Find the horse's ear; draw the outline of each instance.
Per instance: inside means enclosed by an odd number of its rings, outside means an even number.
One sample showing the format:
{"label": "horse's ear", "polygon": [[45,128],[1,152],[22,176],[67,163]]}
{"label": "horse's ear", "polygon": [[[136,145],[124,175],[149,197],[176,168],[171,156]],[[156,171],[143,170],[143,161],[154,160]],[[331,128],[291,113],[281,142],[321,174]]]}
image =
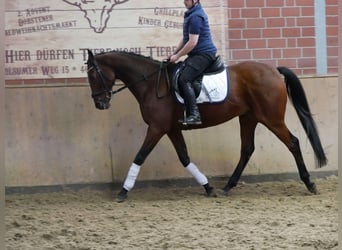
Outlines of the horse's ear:
{"label": "horse's ear", "polygon": [[91,50],[90,49],[86,50],[88,51],[88,61],[93,61],[94,60],[94,56]]}

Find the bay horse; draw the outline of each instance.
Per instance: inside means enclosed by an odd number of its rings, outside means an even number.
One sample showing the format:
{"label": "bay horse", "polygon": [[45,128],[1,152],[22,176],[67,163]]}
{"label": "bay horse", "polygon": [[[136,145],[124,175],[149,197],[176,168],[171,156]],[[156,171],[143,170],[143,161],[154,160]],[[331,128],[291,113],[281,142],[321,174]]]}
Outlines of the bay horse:
{"label": "bay horse", "polygon": [[[122,203],[127,197],[127,193],[133,188],[141,166],[160,139],[166,134],[172,142],[181,163],[187,170],[205,190],[208,196],[216,196],[215,190],[209,183],[206,177],[190,159],[182,132],[186,129],[198,129],[217,125],[230,120],[235,117],[239,117],[241,143],[240,159],[231,177],[223,188],[223,192],[227,195],[231,188],[236,186],[243,171],[255,148],[254,142],[255,130],[258,123],[263,124],[283,142],[294,157],[300,176],[306,187],[312,193],[317,194],[316,185],[310,180],[310,176],[303,159],[298,139],[288,129],[284,120],[287,97],[291,100],[294,107],[313,149],[318,167],[326,165],[327,159],[322,146],[315,123],[312,117],[305,93],[300,81],[294,72],[286,67],[275,67],[265,64],[251,61],[235,64],[228,67],[230,77],[229,96],[222,103],[213,105],[208,103],[198,104],[203,122],[199,125],[184,125],[178,122],[183,116],[184,106],[176,101],[175,93],[170,83],[177,64],[158,61],[148,57],[132,53],[112,51],[95,55],[88,49],[87,73],[93,100],[96,108],[101,110],[109,108],[111,97],[127,87],[138,101],[143,120],[148,126],[145,138],[131,165],[121,190],[117,196],[117,201]],[[112,90],[116,79],[120,79],[124,84],[120,89]]]}

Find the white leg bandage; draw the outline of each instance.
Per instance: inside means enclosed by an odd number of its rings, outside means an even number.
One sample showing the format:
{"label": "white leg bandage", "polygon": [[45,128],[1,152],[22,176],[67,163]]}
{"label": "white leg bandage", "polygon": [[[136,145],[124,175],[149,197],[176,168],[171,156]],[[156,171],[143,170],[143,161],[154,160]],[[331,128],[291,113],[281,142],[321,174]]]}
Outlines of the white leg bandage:
{"label": "white leg bandage", "polygon": [[141,166],[137,165],[133,163],[130,168],[124,183],[123,187],[128,191],[130,191],[134,186],[135,182],[140,170]]}
{"label": "white leg bandage", "polygon": [[193,176],[200,185],[204,185],[208,183],[208,181],[205,175],[201,173],[195,164],[191,162],[186,168],[189,173]]}

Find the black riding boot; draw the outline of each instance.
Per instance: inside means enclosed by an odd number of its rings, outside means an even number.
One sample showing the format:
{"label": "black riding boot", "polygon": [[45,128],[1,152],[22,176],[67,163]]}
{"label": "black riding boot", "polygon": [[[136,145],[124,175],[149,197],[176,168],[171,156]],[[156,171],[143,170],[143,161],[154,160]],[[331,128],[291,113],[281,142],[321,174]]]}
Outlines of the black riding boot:
{"label": "black riding boot", "polygon": [[202,123],[201,120],[200,113],[198,107],[196,103],[196,98],[194,90],[191,84],[192,83],[187,82],[187,83],[181,85],[182,90],[187,113],[186,112],[186,117],[184,121],[181,122],[185,125],[193,125],[193,124],[197,125]]}

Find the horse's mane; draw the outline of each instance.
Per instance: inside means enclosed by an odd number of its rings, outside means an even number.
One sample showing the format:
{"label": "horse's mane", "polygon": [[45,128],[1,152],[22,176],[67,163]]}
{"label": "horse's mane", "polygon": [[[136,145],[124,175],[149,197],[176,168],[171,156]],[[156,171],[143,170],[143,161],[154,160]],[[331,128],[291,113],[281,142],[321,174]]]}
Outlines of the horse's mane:
{"label": "horse's mane", "polygon": [[111,50],[113,51],[101,52],[95,55],[99,55],[114,54],[120,54],[129,56],[134,57],[140,58],[147,61],[156,63],[160,63],[161,62],[157,60],[152,58],[152,57],[139,54],[132,52],[125,51]]}

